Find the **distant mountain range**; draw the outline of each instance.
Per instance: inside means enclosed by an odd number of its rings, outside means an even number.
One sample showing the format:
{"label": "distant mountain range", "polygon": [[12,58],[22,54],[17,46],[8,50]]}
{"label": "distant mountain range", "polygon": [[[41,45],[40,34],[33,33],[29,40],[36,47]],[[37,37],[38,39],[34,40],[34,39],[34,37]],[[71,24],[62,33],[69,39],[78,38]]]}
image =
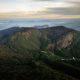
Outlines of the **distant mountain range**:
{"label": "distant mountain range", "polygon": [[44,28],[48,28],[49,26],[48,25],[44,25],[40,26],[37,25],[33,27],[36,28],[41,29]]}
{"label": "distant mountain range", "polygon": [[[23,28],[15,27],[0,31],[0,67],[1,65],[0,76],[1,74],[0,80],[11,80],[9,79],[16,80],[52,80],[79,80],[80,78],[80,70],[79,66],[80,66],[79,62],[80,56],[80,32],[77,31],[72,29],[67,28],[63,26],[49,27],[46,25],[42,26],[40,26],[33,28]],[[76,64],[75,68],[73,63],[75,63]],[[72,72],[73,70],[74,72],[74,73]],[[5,77],[2,76],[4,75]],[[77,59],[77,63],[76,62]]]}

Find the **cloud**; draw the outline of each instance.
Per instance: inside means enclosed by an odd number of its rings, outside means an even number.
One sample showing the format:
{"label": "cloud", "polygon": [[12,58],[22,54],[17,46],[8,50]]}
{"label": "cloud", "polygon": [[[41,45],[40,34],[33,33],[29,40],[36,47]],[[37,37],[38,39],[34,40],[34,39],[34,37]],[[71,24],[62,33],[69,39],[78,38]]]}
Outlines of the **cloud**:
{"label": "cloud", "polygon": [[[1,19],[5,19],[9,18],[7,19],[12,18],[39,18],[52,19],[66,19],[64,18],[68,19],[71,18],[69,19],[74,18],[80,18],[80,15],[74,15],[76,16],[72,15],[67,15],[57,14],[51,13],[53,14],[49,13],[45,13],[45,11],[41,11],[43,12],[19,12],[5,13],[0,13],[0,17]],[[3,16],[4,16],[4,17],[3,18]]]}
{"label": "cloud", "polygon": [[[0,13],[0,18],[23,18],[27,17],[26,18],[31,16],[32,15],[36,13],[34,12],[30,12],[32,11],[28,12],[10,12],[4,13]],[[3,16],[4,16],[5,17],[3,17]]]}
{"label": "cloud", "polygon": [[[80,0],[22,0],[23,1],[50,1],[61,2],[80,2]],[[17,0],[20,1],[21,1],[21,0]]]}
{"label": "cloud", "polygon": [[[14,2],[14,4],[11,0],[11,2],[8,2],[1,6],[1,3],[0,6],[0,18],[80,18],[80,0],[14,0],[19,2]],[[25,1],[32,1],[30,2],[23,2]],[[2,12],[4,13],[1,13]]]}
{"label": "cloud", "polygon": [[46,9],[43,13],[48,14],[54,14],[67,15],[80,15],[80,8],[73,7],[75,8],[71,7],[72,8],[69,7],[67,8],[50,8]]}
{"label": "cloud", "polygon": [[37,13],[40,14],[38,13],[43,14],[52,14],[65,15],[80,15],[80,2],[72,2],[72,6],[65,6],[65,8],[63,4],[62,5],[63,7],[55,7],[47,8],[43,11]]}

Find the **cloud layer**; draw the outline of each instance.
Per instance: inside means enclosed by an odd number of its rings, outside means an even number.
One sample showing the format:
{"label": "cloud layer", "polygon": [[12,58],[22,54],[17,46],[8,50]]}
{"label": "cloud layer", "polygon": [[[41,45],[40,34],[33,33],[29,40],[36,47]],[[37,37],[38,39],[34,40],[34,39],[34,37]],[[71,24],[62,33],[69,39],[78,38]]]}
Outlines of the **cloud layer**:
{"label": "cloud layer", "polygon": [[0,0],[0,18],[80,18],[80,0]]}

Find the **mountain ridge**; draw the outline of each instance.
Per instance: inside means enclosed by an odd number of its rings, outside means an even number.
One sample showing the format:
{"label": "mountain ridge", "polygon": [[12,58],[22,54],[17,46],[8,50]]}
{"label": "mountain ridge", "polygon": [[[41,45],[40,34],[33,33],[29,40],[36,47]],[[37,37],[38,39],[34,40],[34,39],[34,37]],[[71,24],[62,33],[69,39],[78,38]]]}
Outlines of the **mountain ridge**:
{"label": "mountain ridge", "polygon": [[14,32],[12,33],[14,34],[12,34],[1,42],[0,42],[1,44],[5,44],[9,46],[8,47],[14,51],[16,50],[17,53],[19,51],[21,54],[24,50],[24,53],[26,53],[31,50],[35,51],[42,50],[52,50],[52,52],[55,52],[57,48],[64,49],[71,45],[72,43],[73,38],[78,34],[79,36],[79,32],[76,31],[71,29],[66,28],[63,26],[59,26],[55,27],[51,27],[43,29],[29,28],[24,28],[21,30]]}
{"label": "mountain ridge", "polygon": [[[14,31],[13,33],[8,36],[7,36],[0,41],[0,76],[0,80],[80,80],[80,59],[79,61],[80,55],[80,33],[74,30],[66,28],[63,26],[59,26],[55,27],[39,29],[35,28],[22,28],[22,29],[18,31]],[[73,58],[74,56],[74,60]]]}

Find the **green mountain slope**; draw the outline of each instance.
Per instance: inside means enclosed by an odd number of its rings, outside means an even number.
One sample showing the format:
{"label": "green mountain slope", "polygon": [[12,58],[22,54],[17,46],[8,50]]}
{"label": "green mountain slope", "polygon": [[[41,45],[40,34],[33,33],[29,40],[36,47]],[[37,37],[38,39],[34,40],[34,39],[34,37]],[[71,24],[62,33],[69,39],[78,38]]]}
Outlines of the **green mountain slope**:
{"label": "green mountain slope", "polygon": [[68,58],[73,57],[80,58],[80,52],[79,54],[80,50],[79,52],[80,48],[79,50],[80,46],[80,33],[74,30],[66,28],[62,26],[57,26],[59,27],[54,27],[42,29],[30,28],[24,28],[23,30],[17,31],[12,34],[8,37],[4,39],[0,42],[2,44],[4,44],[10,48],[13,52],[20,53],[28,53],[32,52],[30,53],[37,51],[50,51],[54,53],[55,53],[55,55],[62,57],[70,57]]}
{"label": "green mountain slope", "polygon": [[0,31],[0,41],[4,39],[6,37],[7,37],[14,32],[17,31],[21,30],[22,28],[17,27],[14,27],[6,29]]}
{"label": "green mountain slope", "polygon": [[[41,29],[31,28],[23,28],[22,30],[14,32],[14,33],[7,37],[2,40],[1,39],[0,46],[0,80],[11,80],[9,79],[16,80],[78,80],[80,79],[79,74],[80,76],[80,59],[79,61],[80,55],[80,33],[74,30],[66,28],[62,26],[57,26],[59,27],[54,27]],[[77,59],[75,61],[71,58],[74,57]],[[75,67],[74,64],[74,63],[76,63]],[[66,60],[61,60],[64,59]]]}
{"label": "green mountain slope", "polygon": [[[15,32],[7,38],[0,43],[5,44],[9,47],[9,48],[16,52],[23,53],[27,53],[25,52],[38,50],[40,49],[40,41],[39,40],[41,33],[39,32],[40,31],[34,28],[26,28],[20,31]],[[7,42],[7,43],[6,44],[6,42]]]}

